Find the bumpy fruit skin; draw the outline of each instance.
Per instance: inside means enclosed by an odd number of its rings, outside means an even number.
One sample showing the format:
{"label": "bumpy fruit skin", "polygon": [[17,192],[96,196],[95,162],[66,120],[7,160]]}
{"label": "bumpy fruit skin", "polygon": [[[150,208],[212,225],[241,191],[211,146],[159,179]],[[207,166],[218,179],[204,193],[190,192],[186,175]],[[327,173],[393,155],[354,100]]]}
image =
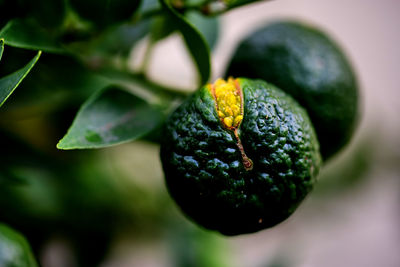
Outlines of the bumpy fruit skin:
{"label": "bumpy fruit skin", "polygon": [[235,235],[254,232],[278,224],[290,215],[313,187],[321,162],[318,143],[313,128],[305,111],[290,97],[275,87],[260,80],[250,80],[241,78],[237,80],[243,92],[244,117],[237,131],[246,155],[254,162],[251,170],[245,170],[235,134],[223,126],[217,113],[214,99],[207,85],[199,90],[180,106],[167,120],[164,139],[161,148],[161,157],[167,185],[171,195],[186,214],[199,224],[206,228],[216,230],[226,235]]}
{"label": "bumpy fruit skin", "polygon": [[28,243],[24,237],[20,234],[14,230],[4,224],[0,223],[0,266],[5,267],[36,267],[38,266],[33,256],[32,252]]}
{"label": "bumpy fruit skin", "polygon": [[326,159],[332,156],[348,143],[355,129],[358,119],[358,87],[355,75],[349,62],[339,46],[325,34],[318,29],[295,22],[277,22],[269,25],[253,33],[242,41],[234,54],[226,72],[226,76],[234,76],[241,75],[251,78],[259,78],[267,81],[277,86],[291,95],[307,110],[318,136],[322,157]]}

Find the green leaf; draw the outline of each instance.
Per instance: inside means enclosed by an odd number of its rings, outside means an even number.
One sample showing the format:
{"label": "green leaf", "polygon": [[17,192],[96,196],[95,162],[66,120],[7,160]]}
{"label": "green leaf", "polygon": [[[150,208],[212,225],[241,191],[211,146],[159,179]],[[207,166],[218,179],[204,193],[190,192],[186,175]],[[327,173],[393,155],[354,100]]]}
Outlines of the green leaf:
{"label": "green leaf", "polygon": [[203,35],[207,42],[210,48],[213,49],[215,46],[217,42],[219,33],[219,16],[209,17],[203,15],[198,12],[192,11],[190,11],[185,14],[187,20],[194,25],[199,32]]}
{"label": "green leaf", "polygon": [[0,62],[2,57],[2,56],[4,48],[4,39],[0,39]]}
{"label": "green leaf", "polygon": [[207,83],[210,77],[211,69],[210,56],[210,52],[207,43],[204,38],[195,27],[184,18],[181,14],[177,13],[174,9],[170,7],[166,0],[160,0],[161,4],[170,20],[170,23],[175,25],[182,34],[185,41],[186,45],[195,61],[196,66],[200,75],[200,85]]}
{"label": "green leaf", "polygon": [[167,16],[158,16],[154,18],[153,17],[151,28],[151,33],[150,35],[152,44],[153,43],[155,43],[169,36],[174,32],[177,30],[175,25],[174,23],[170,23],[169,17]]}
{"label": "green leaf", "polygon": [[75,149],[98,148],[105,147],[130,141],[140,138],[155,128],[160,124],[162,117],[162,113],[157,109],[147,103],[143,100],[123,90],[113,87],[108,87],[95,94],[84,103],[67,133],[56,146],[60,149]]}
{"label": "green leaf", "polygon": [[47,32],[45,31],[39,26],[32,22],[27,22],[23,20],[19,19],[14,19],[5,25],[0,31],[0,38],[4,39],[6,45],[21,48],[35,50],[41,50],[46,52],[55,53],[63,53],[65,52],[57,42],[49,36]]}
{"label": "green leaf", "polygon": [[41,54],[41,51],[38,51],[37,55],[24,67],[21,69],[11,74],[0,79],[0,108],[3,104],[12,93],[26,76],[30,71],[38,60]]}

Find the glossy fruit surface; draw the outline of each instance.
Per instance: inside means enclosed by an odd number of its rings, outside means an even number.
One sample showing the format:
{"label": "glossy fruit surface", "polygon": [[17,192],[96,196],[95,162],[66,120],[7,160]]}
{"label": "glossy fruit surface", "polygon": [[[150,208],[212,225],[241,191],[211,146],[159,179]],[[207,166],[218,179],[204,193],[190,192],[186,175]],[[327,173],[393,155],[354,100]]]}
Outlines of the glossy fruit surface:
{"label": "glossy fruit surface", "polygon": [[4,224],[0,223],[0,266],[5,267],[36,267],[38,266],[33,256],[32,252],[28,243],[24,237],[20,234],[14,230]]}
{"label": "glossy fruit surface", "polygon": [[326,159],[338,152],[351,138],[357,124],[358,112],[358,87],[354,72],[348,60],[342,50],[333,40],[320,30],[297,22],[277,22],[269,25],[253,33],[242,41],[234,54],[228,68],[226,75],[239,75],[251,78],[259,78],[267,81],[277,86],[288,93],[298,101],[307,111],[315,128],[319,140],[322,157]]}
{"label": "glossy fruit surface", "polygon": [[227,82],[219,80],[215,84],[206,86],[200,89],[171,114],[167,121],[164,140],[161,149],[161,157],[167,185],[171,195],[186,214],[205,228],[216,230],[227,235],[234,235],[254,232],[278,224],[291,214],[312,188],[316,178],[321,162],[318,143],[313,128],[305,111],[289,96],[277,88],[263,81],[240,78],[235,80],[231,79]]}

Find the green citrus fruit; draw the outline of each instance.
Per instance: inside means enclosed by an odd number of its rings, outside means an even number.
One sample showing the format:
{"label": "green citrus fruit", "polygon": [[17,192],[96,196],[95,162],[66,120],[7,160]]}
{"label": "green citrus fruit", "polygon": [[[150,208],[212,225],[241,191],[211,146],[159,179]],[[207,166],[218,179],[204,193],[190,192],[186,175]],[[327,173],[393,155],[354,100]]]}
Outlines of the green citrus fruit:
{"label": "green citrus fruit", "polygon": [[33,254],[29,245],[25,238],[19,233],[4,224],[0,223],[0,266],[5,267],[36,267],[38,266],[34,258]]}
{"label": "green citrus fruit", "polygon": [[338,152],[350,139],[356,126],[358,111],[358,87],[354,72],[348,60],[341,49],[333,40],[320,30],[295,22],[275,22],[253,33],[242,41],[233,56],[227,71],[227,75],[240,75],[252,78],[259,78],[267,81],[277,86],[291,95],[307,110],[318,136],[322,156],[326,159]]}
{"label": "green citrus fruit", "polygon": [[167,185],[171,195],[186,214],[205,228],[216,230],[227,235],[234,235],[254,232],[278,224],[291,214],[312,188],[321,163],[318,142],[307,114],[292,98],[277,88],[261,80],[235,79],[230,78],[227,82],[221,79],[200,89],[171,114],[167,120],[165,134],[161,148],[161,157]]}

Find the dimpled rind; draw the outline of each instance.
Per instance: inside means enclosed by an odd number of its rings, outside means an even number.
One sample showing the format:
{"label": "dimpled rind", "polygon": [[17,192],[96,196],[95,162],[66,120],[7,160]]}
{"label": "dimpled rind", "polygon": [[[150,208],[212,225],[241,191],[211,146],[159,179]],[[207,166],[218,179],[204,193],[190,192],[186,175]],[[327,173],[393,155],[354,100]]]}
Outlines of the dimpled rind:
{"label": "dimpled rind", "polygon": [[247,156],[254,162],[251,171],[244,168],[241,155],[234,134],[223,126],[218,116],[213,97],[206,86],[199,90],[180,106],[167,120],[164,140],[161,146],[161,157],[167,185],[170,194],[185,213],[196,222],[206,228],[218,231],[226,235],[235,235],[254,232],[273,226],[284,220],[292,213],[313,187],[321,161],[318,144],[313,128],[305,111],[290,97],[275,87],[260,80],[250,80],[240,78],[239,83],[242,89],[244,105],[244,118],[238,130],[239,137]]}
{"label": "dimpled rind", "polygon": [[327,159],[334,155],[349,142],[356,128],[359,116],[358,87],[356,76],[348,59],[341,48],[326,34],[315,27],[292,21],[278,21],[260,29],[246,37],[239,45],[230,62],[225,76],[234,76],[241,75],[251,78],[262,79],[277,86],[292,96],[307,110],[318,136],[322,157]]}

